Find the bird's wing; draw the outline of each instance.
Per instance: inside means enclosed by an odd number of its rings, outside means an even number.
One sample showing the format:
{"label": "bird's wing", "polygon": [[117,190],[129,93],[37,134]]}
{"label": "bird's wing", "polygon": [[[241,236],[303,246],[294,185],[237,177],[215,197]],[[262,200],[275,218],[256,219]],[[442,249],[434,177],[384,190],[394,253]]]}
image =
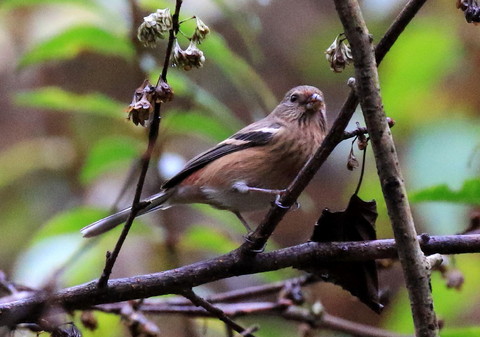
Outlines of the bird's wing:
{"label": "bird's wing", "polygon": [[202,153],[190,160],[182,170],[163,184],[162,188],[167,189],[175,186],[181,182],[192,173],[198,170],[213,161],[228,154],[244,149],[268,144],[277,133],[281,131],[283,125],[279,123],[269,121],[268,117],[267,117],[242,129],[214,147]]}

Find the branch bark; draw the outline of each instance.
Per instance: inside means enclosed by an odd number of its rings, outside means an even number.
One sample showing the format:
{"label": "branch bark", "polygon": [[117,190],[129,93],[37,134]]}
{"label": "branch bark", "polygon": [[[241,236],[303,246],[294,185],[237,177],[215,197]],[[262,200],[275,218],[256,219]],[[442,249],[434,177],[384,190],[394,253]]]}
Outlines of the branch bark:
{"label": "branch bark", "polygon": [[391,133],[387,123],[382,103],[377,68],[372,41],[365,23],[357,0],[335,0],[336,8],[345,30],[346,35],[352,48],[355,67],[356,81],[356,88],[369,133],[377,167],[379,177],[398,248],[398,253],[405,277],[408,292],[417,336],[438,336],[438,326],[433,306],[430,285],[430,274],[425,262],[425,257],[421,250],[417,238],[413,220],[399,163]]}
{"label": "branch bark", "polygon": [[[409,336],[392,332],[386,330],[344,319],[330,314],[322,310],[318,313],[314,313],[310,309],[297,306],[288,300],[276,302],[252,302],[220,304],[215,306],[226,314],[231,317],[261,316],[283,317],[284,319],[300,323],[306,323],[311,329],[326,329],[338,332],[342,332],[359,337],[409,337]],[[215,317],[215,315],[202,308],[189,305],[178,306],[165,304],[143,303],[138,310],[144,314],[169,315],[179,315],[196,318],[203,317]],[[128,306],[128,302],[121,302],[119,303],[96,306],[94,310],[115,314],[121,314],[123,307]]]}
{"label": "branch bark", "polygon": [[[158,273],[110,280],[107,288],[98,288],[95,281],[54,292],[40,292],[27,298],[0,304],[0,326],[12,326],[19,323],[33,321],[42,315],[49,306],[62,307],[68,310],[89,309],[92,305],[138,299],[167,294],[178,294],[184,290],[210,282],[230,277],[275,270],[307,264],[313,264],[324,261],[361,261],[385,258],[393,258],[397,256],[396,245],[394,239],[386,239],[363,242],[343,242],[321,243],[311,242],[267,253],[259,254],[251,258],[239,254],[235,251],[213,259]],[[435,236],[422,235],[419,239],[426,254],[438,253],[443,254],[476,253],[480,251],[480,234],[475,235]]]}

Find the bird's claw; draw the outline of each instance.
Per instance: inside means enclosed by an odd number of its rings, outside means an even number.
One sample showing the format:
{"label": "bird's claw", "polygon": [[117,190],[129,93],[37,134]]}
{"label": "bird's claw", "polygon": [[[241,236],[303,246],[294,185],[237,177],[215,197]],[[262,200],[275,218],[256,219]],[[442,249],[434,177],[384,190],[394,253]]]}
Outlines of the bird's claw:
{"label": "bird's claw", "polygon": [[291,206],[286,206],[281,203],[280,198],[281,200],[281,196],[282,195],[278,194],[274,202],[276,206],[278,206],[280,208],[285,209],[289,209],[290,207]]}
{"label": "bird's claw", "polygon": [[[259,254],[264,252],[265,251],[266,243],[264,243],[263,246],[258,249],[254,249],[250,248],[248,251],[254,254]],[[250,235],[254,233],[252,232],[251,232],[244,236],[244,240],[251,245],[252,245],[256,242],[250,238]]]}

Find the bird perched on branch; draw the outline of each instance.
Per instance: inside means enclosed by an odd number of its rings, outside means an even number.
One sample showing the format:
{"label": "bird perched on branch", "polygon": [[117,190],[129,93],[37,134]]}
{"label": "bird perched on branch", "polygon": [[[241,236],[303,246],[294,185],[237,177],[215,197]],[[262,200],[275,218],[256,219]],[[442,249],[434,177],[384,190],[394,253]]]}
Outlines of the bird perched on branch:
{"label": "bird perched on branch", "polygon": [[[288,187],[305,163],[320,145],[326,135],[326,119],[324,98],[320,90],[311,86],[299,86],[289,90],[278,106],[266,117],[247,126],[212,148],[191,159],[180,172],[163,184],[162,189],[159,193],[143,200],[147,206],[140,211],[139,215],[178,204],[201,203],[208,204],[216,208],[233,212],[250,232],[250,228],[240,213],[266,208]],[[128,208],[86,226],[81,231],[84,237],[92,237],[103,233],[126,221],[132,209]]]}

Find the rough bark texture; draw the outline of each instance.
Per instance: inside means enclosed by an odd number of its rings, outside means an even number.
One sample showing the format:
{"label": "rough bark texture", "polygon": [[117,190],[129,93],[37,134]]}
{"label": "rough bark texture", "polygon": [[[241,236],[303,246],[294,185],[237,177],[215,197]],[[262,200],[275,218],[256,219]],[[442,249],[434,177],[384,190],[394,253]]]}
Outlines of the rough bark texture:
{"label": "rough bark texture", "polygon": [[425,257],[418,242],[413,219],[408,201],[395,147],[383,108],[373,44],[357,1],[353,0],[335,0],[335,4],[351,46],[355,65],[356,82],[357,92],[371,140],[378,173],[398,249],[398,253],[405,277],[408,292],[417,336],[438,336],[438,326],[433,306],[430,285],[430,275],[425,263]]}
{"label": "rough bark texture", "polygon": [[[259,254],[249,260],[240,260],[241,255],[234,252],[209,260],[163,272],[120,279],[109,280],[107,288],[98,288],[95,281],[54,292],[37,292],[28,297],[5,303],[0,303],[0,326],[8,325],[12,326],[17,323],[32,322],[40,316],[45,309],[52,306],[62,307],[68,310],[85,309],[97,304],[109,303],[175,293],[203,284],[230,277],[275,270],[289,267],[293,267],[325,261],[361,261],[397,257],[396,243],[391,239],[364,242],[357,242],[307,243],[267,253]],[[426,254],[440,253],[445,254],[452,254],[480,252],[480,235],[428,236],[423,234],[420,239],[422,247]]]}

